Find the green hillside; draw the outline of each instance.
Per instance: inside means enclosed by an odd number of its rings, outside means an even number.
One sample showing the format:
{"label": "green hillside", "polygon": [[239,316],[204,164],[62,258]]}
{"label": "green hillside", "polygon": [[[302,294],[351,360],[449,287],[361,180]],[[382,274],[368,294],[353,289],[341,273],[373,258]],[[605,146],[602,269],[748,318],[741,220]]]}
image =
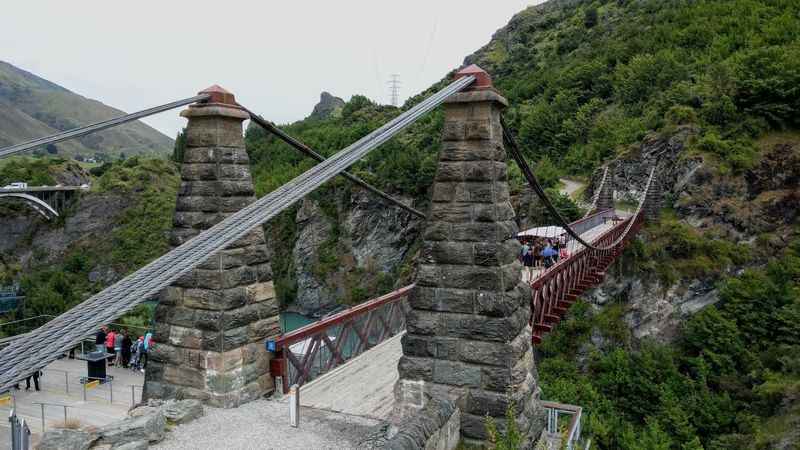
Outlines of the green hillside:
{"label": "green hillside", "polygon": [[[83,97],[64,88],[4,62],[0,61],[0,146],[6,146],[121,115],[125,113],[97,101]],[[112,157],[140,154],[165,154],[172,150],[173,140],[141,122],[134,122],[75,140],[58,143],[46,149],[38,149],[39,152],[57,153],[69,156],[80,155],[87,158],[102,154]]]}
{"label": "green hillside", "polygon": [[[800,2],[787,0],[628,0],[606,1],[553,0],[518,13],[486,46],[464,60],[489,70],[498,89],[511,101],[506,116],[527,156],[550,181],[559,175],[586,176],[602,163],[636,150],[646,136],[671,137],[678,129],[692,129],[684,156],[699,156],[704,162],[705,183],[674,206],[679,209],[645,231],[643,242],[628,253],[622,275],[671,283],[693,277],[719,286],[721,302],[686,322],[673,344],[634,341],[625,321],[625,299],[615,299],[600,312],[583,303],[543,345],[539,371],[544,398],[582,405],[587,413],[586,432],[594,438],[593,449],[796,449],[800,443],[800,332],[800,278],[798,270],[798,183],[800,144],[796,130],[800,124]],[[443,116],[437,111],[353,167],[360,176],[392,192],[413,196],[424,204],[434,171]],[[328,156],[401,112],[355,95],[335,117],[291,123],[284,129]],[[314,164],[271,137],[252,127],[246,137],[259,193],[268,192]],[[290,254],[292,239],[279,239],[274,266],[280,286],[292,285],[283,257]],[[704,205],[714,225],[701,230],[687,225],[681,212],[701,209]],[[294,220],[280,220],[272,229],[282,237],[293,237]],[[348,185],[339,180],[317,196],[343,195]],[[405,104],[404,109],[450,82],[447,77]],[[511,168],[512,188],[520,182]],[[745,243],[736,241],[744,234],[754,237]]]}

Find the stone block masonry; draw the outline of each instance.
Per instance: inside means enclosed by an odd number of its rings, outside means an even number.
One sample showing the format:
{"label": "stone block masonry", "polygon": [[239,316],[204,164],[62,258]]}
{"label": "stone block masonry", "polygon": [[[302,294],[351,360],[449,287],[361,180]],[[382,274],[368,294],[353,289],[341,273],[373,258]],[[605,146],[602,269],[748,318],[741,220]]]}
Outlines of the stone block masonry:
{"label": "stone block masonry", "polygon": [[[278,305],[272,281],[272,274],[262,228],[256,228],[240,240],[214,255],[162,292],[156,311],[154,341],[146,372],[145,398],[195,398],[216,407],[234,407],[273,391],[273,384],[269,372],[269,355],[262,344],[266,338],[279,334]],[[242,121],[248,118],[248,114],[236,106],[233,95],[217,87],[204,91],[212,94],[211,102],[191,106],[180,114],[188,119],[185,154],[181,169],[181,180],[170,238],[171,246],[178,246],[255,200],[248,158],[242,135]]]}
{"label": "stone block masonry", "polygon": [[[415,289],[411,293],[406,335],[403,340],[403,355],[398,366],[400,378],[395,389],[399,415],[413,418],[424,405],[418,399],[431,398],[455,402],[460,412],[460,433],[468,441],[486,441],[485,425],[486,414],[495,417],[499,426],[503,426],[505,413],[511,402],[515,406],[519,428],[534,442],[542,430],[544,423],[531,347],[530,310],[530,289],[521,279],[521,267],[517,259],[519,245],[513,237],[518,230],[510,200],[500,115],[507,102],[487,82],[489,76],[484,73],[482,87],[454,95],[445,104],[445,118],[438,167],[434,182],[432,204],[425,230]],[[472,67],[462,74],[473,74],[480,68]]]}

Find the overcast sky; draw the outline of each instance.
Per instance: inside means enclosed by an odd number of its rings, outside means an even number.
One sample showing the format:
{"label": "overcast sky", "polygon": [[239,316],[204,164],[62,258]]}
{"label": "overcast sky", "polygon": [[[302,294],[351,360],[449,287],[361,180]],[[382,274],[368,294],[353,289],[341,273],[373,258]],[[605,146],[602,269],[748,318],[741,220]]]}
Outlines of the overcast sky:
{"label": "overcast sky", "polygon": [[[80,94],[129,112],[187,97],[212,84],[218,84],[233,92],[241,103],[275,122],[284,123],[307,117],[318,100],[320,91],[326,90],[346,100],[358,92],[384,104],[389,102],[387,81],[392,73],[398,73],[402,82],[401,101],[425,88],[462,63],[464,57],[487,43],[493,33],[519,11],[542,0],[416,0],[394,1],[377,0],[211,1],[151,1],[50,0],[44,1],[17,1],[6,4],[0,19],[0,58]],[[166,112],[145,121],[173,138],[185,122],[174,112]]]}

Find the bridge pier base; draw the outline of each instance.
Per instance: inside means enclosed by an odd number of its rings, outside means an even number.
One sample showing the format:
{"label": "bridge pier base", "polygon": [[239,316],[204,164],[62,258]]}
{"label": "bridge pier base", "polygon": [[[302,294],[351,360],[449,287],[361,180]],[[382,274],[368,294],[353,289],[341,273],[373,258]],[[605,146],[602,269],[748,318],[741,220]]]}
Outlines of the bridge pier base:
{"label": "bridge pier base", "polygon": [[400,378],[395,389],[397,414],[412,414],[423,407],[429,397],[453,400],[461,411],[461,434],[467,441],[486,441],[488,437],[485,425],[487,415],[495,417],[499,428],[504,430],[506,409],[514,405],[520,430],[532,443],[542,431],[544,421],[531,345],[530,312],[530,289],[521,279],[521,266],[517,260],[519,244],[513,236],[518,232],[510,202],[500,114],[508,102],[492,88],[488,74],[473,65],[458,75],[476,75],[478,79],[474,88],[451,97],[445,104],[445,120],[431,209],[426,226],[415,288],[408,299],[411,307],[407,320],[407,332],[403,339],[403,355],[398,366]]}
{"label": "bridge pier base", "polygon": [[[279,334],[278,306],[271,279],[272,275],[262,228],[257,227],[240,240],[214,255],[163,291],[156,310],[154,344],[147,368],[144,398],[196,398],[217,407],[234,407],[274,390],[269,370],[269,356],[263,344],[265,338]],[[181,182],[170,240],[175,248],[255,200],[248,159],[242,135],[242,123],[249,115],[237,107],[232,94],[217,87],[203,92],[212,93],[211,102],[191,106],[181,114],[189,120],[186,130],[187,143],[181,170]]]}

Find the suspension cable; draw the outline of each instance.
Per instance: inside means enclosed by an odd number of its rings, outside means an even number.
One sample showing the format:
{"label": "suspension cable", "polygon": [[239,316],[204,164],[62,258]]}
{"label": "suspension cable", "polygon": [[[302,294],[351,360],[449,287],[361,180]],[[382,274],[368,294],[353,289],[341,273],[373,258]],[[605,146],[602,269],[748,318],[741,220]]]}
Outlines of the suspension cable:
{"label": "suspension cable", "polygon": [[531,187],[541,199],[547,209],[556,219],[559,224],[571,237],[584,246],[593,250],[603,251],[612,249],[625,239],[641,211],[648,194],[655,171],[655,163],[653,166],[643,195],[635,214],[629,219],[629,223],[624,232],[610,245],[601,247],[595,246],[587,242],[575,231],[572,228],[566,220],[551,202],[521,153],[514,138],[502,117],[500,118],[503,131],[503,138],[508,148],[508,151],[514,159]]}
{"label": "suspension cable", "polygon": [[136,112],[88,125],[76,128],[26,142],[0,149],[0,158],[4,158],[39,146],[55,143],[66,140],[80,137],[126,123],[189,104],[206,101],[210,98],[210,94],[200,94],[195,96]]}
{"label": "suspension cable", "polygon": [[376,130],[273,191],[199,234],[193,238],[31,332],[23,342],[16,341],[14,345],[0,353],[0,392],[7,390],[17,381],[36,370],[40,370],[85,337],[94,333],[100,326],[123,314],[199,265],[213,254],[242,238],[253,229],[280,213],[363,157],[377,147],[442,103],[449,97],[474,82],[475,76],[466,76],[455,81]]}
{"label": "suspension cable", "polygon": [[[267,131],[301,153],[321,162],[325,161],[325,158],[320,154],[279,128],[273,123],[254,113],[243,106],[239,105],[244,111],[248,113],[253,121]],[[346,171],[339,174],[359,186],[387,201],[421,218],[425,218],[425,214],[393,197]]]}

